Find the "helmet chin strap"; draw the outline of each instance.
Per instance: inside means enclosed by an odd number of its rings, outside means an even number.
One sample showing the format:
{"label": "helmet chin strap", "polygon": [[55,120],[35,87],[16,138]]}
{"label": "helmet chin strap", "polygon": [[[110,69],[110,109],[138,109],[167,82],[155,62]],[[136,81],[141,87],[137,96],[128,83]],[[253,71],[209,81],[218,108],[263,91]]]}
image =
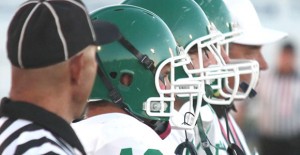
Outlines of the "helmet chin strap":
{"label": "helmet chin strap", "polygon": [[[249,86],[246,82],[242,81],[244,82],[241,82],[239,86],[242,90],[244,92],[246,92]],[[256,96],[257,94],[257,92],[253,89],[252,88],[249,94],[249,97],[252,98]]]}
{"label": "helmet chin strap", "polygon": [[[97,73],[99,77],[100,77],[103,82],[109,93],[109,96],[113,103],[118,104],[116,105],[120,105],[120,107],[125,107],[127,106],[123,103],[123,99],[121,95],[118,91],[113,85],[109,79],[107,77],[104,72],[99,66],[98,64],[97,71]],[[98,63],[99,64],[102,65],[102,62],[99,56],[98,55],[97,53],[96,55],[96,59]]]}
{"label": "helmet chin strap", "polygon": [[[122,96],[119,92],[113,85],[106,75],[102,69],[98,66],[97,69],[97,73],[98,75],[102,80],[109,93],[109,97],[112,101],[112,102],[116,104],[130,115],[132,116],[141,122],[147,125],[153,129],[159,135],[165,132],[168,127],[168,121],[151,120],[143,118],[137,116],[132,112],[129,109],[124,103],[123,97]],[[152,60],[146,55],[141,54],[131,43],[122,36],[119,40],[120,43],[137,58],[142,65],[153,73],[155,73],[155,70],[154,61]],[[96,57],[98,64],[103,64],[100,58],[96,53]]]}
{"label": "helmet chin strap", "polygon": [[[137,119],[142,122],[144,122],[143,120],[133,114],[124,103],[122,96],[119,92],[113,85],[109,79],[107,77],[102,69],[98,66],[97,69],[97,73],[98,75],[102,80],[105,86],[109,92],[109,97],[112,101],[112,102],[116,104],[125,111],[129,114]],[[99,56],[96,53],[96,59],[98,63],[102,65],[102,62]]]}
{"label": "helmet chin strap", "polygon": [[[138,59],[141,64],[152,72],[154,73],[155,70],[154,61],[150,59],[147,55],[144,55],[140,52],[125,38],[121,35],[120,39],[118,40],[120,44],[121,44]],[[109,93],[109,97],[111,98],[112,102],[117,104],[124,108],[124,107],[128,107],[123,103],[123,99],[121,95],[118,91],[113,85],[107,77],[104,72],[100,67],[97,67],[97,73],[102,80],[105,86],[108,89]],[[96,53],[96,57],[98,64],[102,64],[102,62],[99,56]]]}
{"label": "helmet chin strap", "polygon": [[[135,48],[133,44],[128,41],[123,35],[119,40],[118,40],[121,45],[127,49],[130,53],[134,55],[143,66],[154,74],[155,74],[156,67],[154,65],[154,61],[147,56],[148,55],[143,54],[137,49]],[[169,124],[168,121],[151,120],[143,118],[136,116],[131,112],[127,109],[127,112],[142,122],[147,125],[151,128],[159,135],[163,134],[167,129]],[[164,81],[162,77],[160,75],[160,79]]]}
{"label": "helmet chin strap", "polygon": [[[193,143],[192,142],[188,142],[190,141],[186,138],[186,141],[181,143],[182,144],[179,144],[175,150],[175,155],[183,155],[183,151],[186,149],[188,150],[191,155],[197,155],[197,152],[195,147]],[[186,130],[185,133],[186,135]]]}

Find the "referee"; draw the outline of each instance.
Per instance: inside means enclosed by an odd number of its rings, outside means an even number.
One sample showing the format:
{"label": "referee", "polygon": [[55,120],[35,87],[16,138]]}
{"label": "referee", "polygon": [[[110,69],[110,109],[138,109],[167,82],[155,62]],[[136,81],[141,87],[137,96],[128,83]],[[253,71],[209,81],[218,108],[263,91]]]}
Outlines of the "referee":
{"label": "referee", "polygon": [[114,40],[113,36],[117,33],[117,28],[108,23],[98,22],[97,30],[102,38],[97,40],[85,7],[81,1],[77,0],[31,0],[22,4],[14,16],[11,22],[8,30],[7,51],[8,57],[12,65],[12,84],[9,96],[2,99],[0,107],[0,155],[25,154],[59,154],[61,155],[86,154],[83,147],[69,124],[81,115],[92,87],[96,71],[95,53],[98,45],[110,42]]}

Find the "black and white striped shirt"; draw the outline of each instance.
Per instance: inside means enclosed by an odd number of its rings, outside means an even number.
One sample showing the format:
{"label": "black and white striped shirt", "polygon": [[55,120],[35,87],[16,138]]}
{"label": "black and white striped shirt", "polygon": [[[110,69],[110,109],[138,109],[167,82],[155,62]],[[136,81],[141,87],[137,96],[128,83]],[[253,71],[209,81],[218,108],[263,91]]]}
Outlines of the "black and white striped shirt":
{"label": "black and white striped shirt", "polygon": [[67,122],[58,116],[34,105],[29,103],[12,101],[4,97],[0,106],[0,155],[25,154],[31,155],[34,154],[55,154],[64,155],[85,154],[82,146],[74,131]]}
{"label": "black and white striped shirt", "polygon": [[261,134],[267,136],[271,136],[281,138],[293,137],[300,134],[300,94],[299,96],[300,88],[300,78],[297,74],[289,75],[281,75],[275,72],[270,71],[262,74],[258,88],[258,97],[256,101],[257,113],[258,128]]}

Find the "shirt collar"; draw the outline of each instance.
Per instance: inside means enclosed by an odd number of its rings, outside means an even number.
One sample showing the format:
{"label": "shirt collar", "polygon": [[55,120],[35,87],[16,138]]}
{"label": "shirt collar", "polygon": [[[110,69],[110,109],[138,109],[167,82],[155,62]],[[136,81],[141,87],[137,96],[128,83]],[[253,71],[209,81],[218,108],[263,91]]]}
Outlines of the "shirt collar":
{"label": "shirt collar", "polygon": [[83,152],[85,152],[83,147],[74,131],[71,127],[70,124],[63,119],[57,115],[46,110],[31,103],[20,101],[13,101],[6,97],[2,99],[0,106],[0,116],[6,116],[12,118],[19,119],[23,119],[31,121],[41,126],[55,135],[60,137],[69,144],[73,147],[77,148],[82,154],[86,154]]}

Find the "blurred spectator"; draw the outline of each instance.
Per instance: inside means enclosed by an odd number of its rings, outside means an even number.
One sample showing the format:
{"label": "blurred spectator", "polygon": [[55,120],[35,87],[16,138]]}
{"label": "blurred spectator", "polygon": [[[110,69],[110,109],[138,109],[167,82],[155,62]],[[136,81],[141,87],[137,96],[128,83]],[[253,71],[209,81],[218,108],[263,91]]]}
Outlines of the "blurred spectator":
{"label": "blurred spectator", "polygon": [[289,42],[282,46],[278,54],[276,68],[262,75],[257,89],[258,93],[255,108],[257,108],[257,114],[256,118],[257,122],[257,127],[259,134],[259,139],[260,155],[300,155],[300,101],[300,95],[297,93],[300,92],[300,78],[297,72],[296,63],[296,53],[294,45]]}

